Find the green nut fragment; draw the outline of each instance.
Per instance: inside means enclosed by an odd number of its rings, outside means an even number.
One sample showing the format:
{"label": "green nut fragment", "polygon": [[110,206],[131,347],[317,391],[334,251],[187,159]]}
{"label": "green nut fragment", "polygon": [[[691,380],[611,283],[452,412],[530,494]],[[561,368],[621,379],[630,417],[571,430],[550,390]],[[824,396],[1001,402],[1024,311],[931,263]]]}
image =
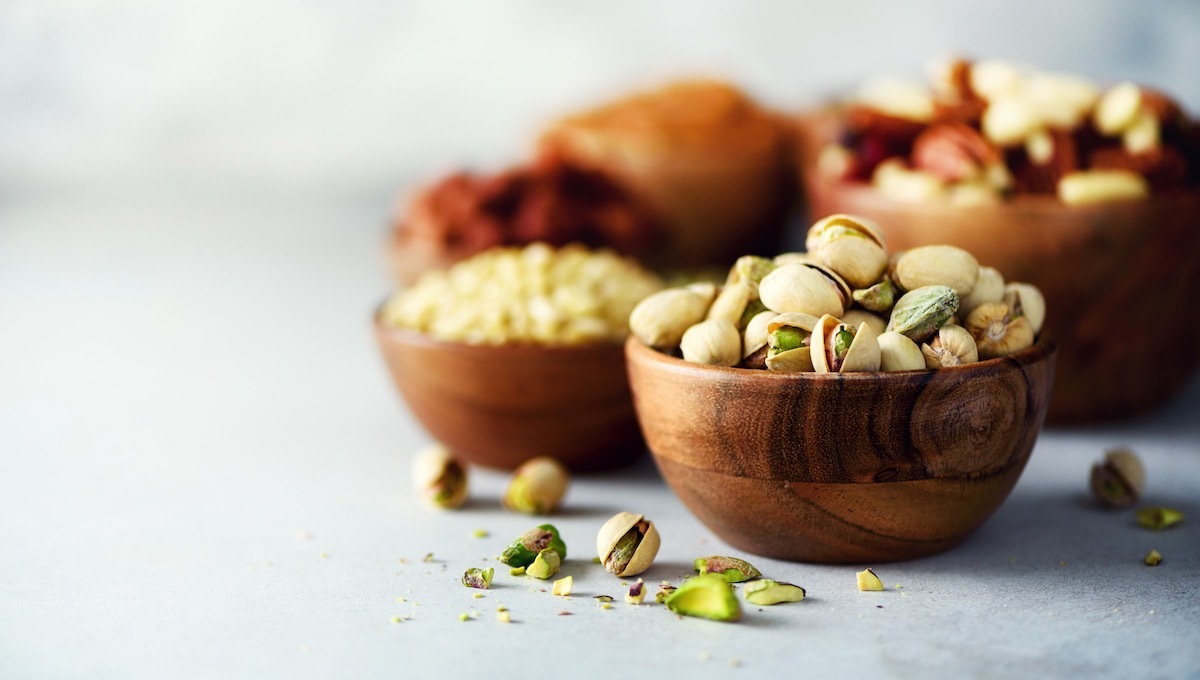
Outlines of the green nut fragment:
{"label": "green nut fragment", "polygon": [[624,598],[627,603],[637,605],[641,605],[644,600],[646,593],[645,585],[643,580],[639,578],[636,582],[630,585],[629,589]]}
{"label": "green nut fragment", "polygon": [[769,354],[773,356],[790,350],[799,348],[804,345],[810,334],[794,327],[782,326],[769,334],[768,338]]}
{"label": "green nut fragment", "polygon": [[526,566],[520,566],[518,567],[514,567],[509,570],[510,575],[515,576],[520,576],[526,573]]}
{"label": "green nut fragment", "polygon": [[885,588],[878,576],[869,568],[857,573],[857,586],[860,591],[884,591]]}
{"label": "green nut fragment", "polygon": [[900,298],[893,308],[887,330],[897,332],[918,343],[923,342],[949,321],[958,309],[960,301],[958,293],[948,286],[932,285],[911,290]]}
{"label": "green nut fragment", "polygon": [[865,309],[878,313],[883,313],[891,310],[895,302],[895,288],[889,279],[886,279],[867,288],[854,290],[852,294],[853,300]]}
{"label": "green nut fragment", "polygon": [[700,575],[709,574],[715,574],[720,576],[730,583],[739,583],[760,577],[762,573],[751,564],[738,558],[723,556],[712,556],[694,559],[694,566],[695,572]]}
{"label": "green nut fragment", "polygon": [[533,562],[526,569],[526,575],[545,580],[550,578],[558,572],[560,568],[562,559],[560,554],[553,548],[546,548],[539,552]]}
{"label": "green nut fragment", "polygon": [[1138,523],[1144,528],[1156,531],[1163,530],[1173,526],[1179,523],[1183,520],[1184,516],[1182,512],[1172,509],[1164,507],[1150,507],[1138,510],[1136,516]]}
{"label": "green nut fragment", "polygon": [[600,603],[610,603],[614,601],[614,597],[607,595],[598,595],[593,598]]}
{"label": "green nut fragment", "polygon": [[668,597],[678,589],[674,586],[666,582],[662,582],[659,586],[659,591],[656,593],[655,598],[656,603],[663,605]]}
{"label": "green nut fragment", "polygon": [[1157,549],[1153,549],[1144,557],[1144,564],[1148,566],[1158,566],[1164,560],[1161,554]]}
{"label": "green nut fragment", "polygon": [[730,271],[726,283],[728,285],[740,281],[752,283],[752,287],[757,297],[757,285],[763,278],[777,267],[776,263],[771,259],[753,255],[745,255],[737,259]]}
{"label": "green nut fragment", "polygon": [[555,581],[552,588],[552,594],[558,596],[570,596],[573,586],[573,576],[569,575],[561,579]]}
{"label": "green nut fragment", "polygon": [[528,566],[532,564],[540,551],[546,548],[552,548],[558,553],[559,557],[565,559],[567,552],[565,544],[560,537],[557,529],[552,524],[543,524],[530,530],[513,541],[500,555],[499,560],[512,567]]}
{"label": "green nut fragment", "polygon": [[494,575],[494,569],[490,567],[486,569],[474,568],[470,568],[465,571],[462,580],[463,585],[470,588],[483,589],[489,589]]}
{"label": "green nut fragment", "polygon": [[742,613],[740,604],[729,582],[721,574],[704,574],[686,580],[664,600],[666,605],[671,611],[681,615],[726,622],[740,621]]}
{"label": "green nut fragment", "polygon": [[773,605],[786,602],[799,602],[803,600],[806,594],[805,589],[790,583],[776,581],[768,579],[758,579],[745,584],[743,594],[745,599],[752,604],[759,605]]}

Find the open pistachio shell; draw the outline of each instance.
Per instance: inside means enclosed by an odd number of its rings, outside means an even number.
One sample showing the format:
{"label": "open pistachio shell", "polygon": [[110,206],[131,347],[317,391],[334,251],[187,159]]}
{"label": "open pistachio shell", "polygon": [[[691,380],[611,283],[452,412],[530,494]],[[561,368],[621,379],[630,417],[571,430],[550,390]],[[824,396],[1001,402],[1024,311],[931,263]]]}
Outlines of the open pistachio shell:
{"label": "open pistachio shell", "polygon": [[856,330],[827,314],[821,318],[812,336],[811,353],[814,370],[819,373],[863,371],[878,371],[880,366],[880,348],[875,332],[865,323],[860,325]]}
{"label": "open pistachio shell", "polygon": [[[813,372],[810,346],[806,344],[799,344],[794,347],[782,348],[773,345],[766,358],[766,369],[784,372]],[[819,322],[818,318],[807,314],[795,313],[787,313],[772,316],[767,325],[768,340],[780,337],[775,334],[782,329],[791,328],[800,331],[802,336],[809,337]]]}
{"label": "open pistachio shell", "polygon": [[845,214],[833,214],[819,220],[810,227],[806,234],[806,249],[811,253],[819,247],[822,239],[827,237],[829,233],[841,230],[853,230],[886,250],[886,243],[883,231],[873,220],[862,216]]}
{"label": "open pistachio shell", "polygon": [[850,289],[837,275],[818,265],[787,264],[777,268],[765,277],[759,285],[759,297],[766,307],[779,313],[792,312],[809,314],[818,317],[824,314],[842,315],[850,298]]}
{"label": "open pistachio shell", "polygon": [[1014,305],[1002,301],[984,303],[967,315],[963,325],[976,341],[978,354],[981,359],[988,359],[1008,355],[1031,346],[1034,342],[1034,331],[1030,320],[1022,315],[1018,315],[1019,311]]}
{"label": "open pistachio shell", "polygon": [[979,264],[975,257],[961,248],[948,245],[930,245],[909,249],[895,262],[895,279],[902,288],[911,291],[924,286],[941,285],[953,288],[960,298],[970,293],[978,277]]}
{"label": "open pistachio shell", "polygon": [[923,370],[927,368],[924,356],[917,344],[906,336],[894,331],[888,331],[879,335],[877,339],[881,352],[880,370],[885,371],[896,371]]}
{"label": "open pistachio shell", "polygon": [[969,364],[978,362],[978,350],[974,339],[968,331],[960,326],[952,324],[947,324],[941,328],[935,336],[926,344],[921,347],[928,368],[935,369]]}
{"label": "open pistachio shell", "polygon": [[653,523],[645,519],[643,515],[626,512],[621,512],[609,519],[601,528],[597,537],[597,554],[606,570],[620,577],[637,575],[649,568],[657,554],[660,544],[660,537]]}

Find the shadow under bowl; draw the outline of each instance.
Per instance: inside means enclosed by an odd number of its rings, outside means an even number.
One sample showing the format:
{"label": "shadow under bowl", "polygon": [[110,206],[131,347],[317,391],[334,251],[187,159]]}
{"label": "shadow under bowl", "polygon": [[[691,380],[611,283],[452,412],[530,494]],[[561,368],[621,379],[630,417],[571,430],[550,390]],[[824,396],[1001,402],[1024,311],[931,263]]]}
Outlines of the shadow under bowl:
{"label": "shadow under bowl", "polygon": [[374,322],[376,340],[395,386],[419,422],[466,463],[509,470],[536,456],[552,456],[574,471],[595,471],[623,467],[640,457],[644,449],[634,414],[621,345],[615,343],[560,347],[529,344],[493,346],[441,342],[416,331],[386,326],[377,313]]}
{"label": "shadow under bowl", "polygon": [[857,563],[910,559],[941,552],[961,542],[1002,504],[1020,477],[1040,431],[1050,397],[1056,347],[1047,339],[1008,357],[933,371],[834,374],[786,373],[699,365],[666,355],[630,338],[626,344],[626,357],[638,418],[649,448],[667,483],[695,516],[728,544],[762,556],[806,562]]}

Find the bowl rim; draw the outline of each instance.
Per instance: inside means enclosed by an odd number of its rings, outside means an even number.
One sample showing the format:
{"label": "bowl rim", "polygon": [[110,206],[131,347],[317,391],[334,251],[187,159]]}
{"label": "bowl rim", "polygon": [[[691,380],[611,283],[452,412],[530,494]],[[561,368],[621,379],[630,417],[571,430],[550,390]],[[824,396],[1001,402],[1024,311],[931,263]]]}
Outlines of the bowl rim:
{"label": "bowl rim", "polygon": [[638,363],[655,364],[669,371],[700,372],[711,378],[721,377],[725,378],[807,383],[814,381],[871,381],[888,380],[889,376],[908,379],[917,375],[960,375],[973,372],[984,372],[1007,364],[1019,367],[1047,361],[1057,353],[1057,344],[1044,334],[1030,347],[1008,355],[960,366],[903,371],[858,371],[842,373],[791,372],[719,366],[691,362],[660,351],[643,343],[631,334],[625,344],[627,363],[631,366]]}
{"label": "bowl rim", "polygon": [[389,325],[383,320],[382,311],[390,296],[374,308],[372,322],[377,334],[395,343],[431,349],[454,350],[472,352],[518,352],[568,355],[599,351],[622,351],[624,340],[608,342],[592,342],[573,344],[550,345],[533,342],[512,342],[498,345],[483,343],[476,344],[439,339],[429,334],[413,328]]}

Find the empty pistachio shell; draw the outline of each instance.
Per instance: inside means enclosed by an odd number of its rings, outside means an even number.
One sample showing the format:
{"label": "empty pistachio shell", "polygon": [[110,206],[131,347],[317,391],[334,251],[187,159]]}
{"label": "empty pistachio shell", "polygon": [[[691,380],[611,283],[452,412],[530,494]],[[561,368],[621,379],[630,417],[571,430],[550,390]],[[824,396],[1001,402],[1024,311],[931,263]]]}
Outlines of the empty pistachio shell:
{"label": "empty pistachio shell", "polygon": [[767,310],[759,313],[752,317],[746,327],[743,337],[743,358],[748,357],[767,345],[768,339],[768,323],[777,316],[775,312]]}
{"label": "empty pistachio shell", "polygon": [[609,519],[601,528],[597,537],[597,554],[605,569],[616,576],[631,576],[639,574],[649,568],[657,554],[660,544],[660,537],[653,523],[645,519],[643,515],[626,512],[621,512]]}
{"label": "empty pistachio shell", "polygon": [[759,285],[759,298],[768,308],[780,313],[791,312],[802,313],[818,316],[825,314],[841,315],[850,296],[849,288],[833,274],[817,266],[801,264],[787,264],[779,267],[766,276]]}
{"label": "empty pistachio shell", "polygon": [[885,371],[896,371],[923,370],[927,368],[924,356],[917,344],[907,337],[894,331],[889,331],[879,335],[877,339],[881,352],[880,370]]}
{"label": "empty pistachio shell", "polygon": [[960,326],[952,324],[947,324],[941,328],[928,344],[921,345],[922,352],[926,359],[927,367],[933,369],[956,366],[974,363],[978,362],[978,351],[974,340],[970,333]]}
{"label": "empty pistachio shell", "polygon": [[735,325],[726,319],[710,319],[698,323],[687,329],[679,343],[683,358],[687,361],[711,365],[735,366],[742,359],[742,338]]}
{"label": "empty pistachio shell", "polygon": [[976,282],[970,293],[962,298],[959,307],[959,312],[967,314],[984,302],[997,302],[1003,299],[1005,292],[1005,283],[1003,277],[997,269],[985,266],[980,268]]}
{"label": "empty pistachio shell", "polygon": [[1017,315],[1015,308],[1006,302],[986,302],[977,307],[965,318],[964,327],[975,339],[979,357],[983,360],[1007,355],[1031,346],[1034,341],[1034,333],[1032,325],[1026,317]]}
{"label": "empty pistachio shell", "polygon": [[528,514],[545,514],[553,512],[558,506],[568,488],[570,477],[566,468],[554,458],[542,456],[528,460],[515,470],[503,497],[503,503],[509,509]]}
{"label": "empty pistachio shell", "polygon": [[825,218],[813,224],[807,233],[806,246],[815,259],[835,272],[854,288],[864,288],[876,282],[887,267],[887,257],[882,234],[877,225],[865,218],[847,215],[837,214]]}
{"label": "empty pistachio shell", "polygon": [[1145,471],[1140,459],[1130,449],[1114,449],[1106,453],[1104,460],[1092,467],[1090,480],[1093,496],[1103,505],[1116,508],[1132,506],[1139,499],[1145,487]]}
{"label": "empty pistachio shell", "polygon": [[731,585],[721,575],[707,574],[687,579],[665,598],[665,604],[671,611],[682,615],[729,622],[739,620],[742,615],[741,607]]}
{"label": "empty pistachio shell", "polygon": [[978,277],[979,264],[974,256],[960,248],[948,245],[928,245],[907,250],[896,262],[895,267],[896,282],[903,288],[910,291],[929,285],[941,285],[953,288],[960,298],[970,293]]}
{"label": "empty pistachio shell", "polygon": [[729,321],[733,326],[737,327],[748,304],[752,298],[753,292],[750,283],[744,280],[739,280],[724,286],[709,309],[706,318],[710,319],[723,319]]}
{"label": "empty pistachio shell", "polygon": [[856,329],[840,322],[834,317],[827,315],[822,317],[813,333],[811,353],[814,370],[819,373],[866,371],[878,371],[880,366],[880,349],[875,332],[866,323],[862,324]]}
{"label": "empty pistachio shell", "polygon": [[630,316],[630,332],[646,345],[658,348],[673,348],[679,344],[684,333],[688,328],[704,319],[709,306],[709,300],[699,293],[685,288],[673,288],[657,292],[645,298],[635,306]]}
{"label": "empty pistachio shell", "polygon": [[769,579],[759,579],[750,582],[743,586],[743,595],[747,602],[755,605],[766,606],[789,602],[802,602],[806,594],[805,588],[789,583],[776,581]]}
{"label": "empty pistachio shell", "polygon": [[852,309],[845,312],[839,319],[847,325],[856,328],[865,322],[877,335],[885,333],[888,320],[870,312],[859,309]]}
{"label": "empty pistachio shell", "polygon": [[721,576],[730,583],[739,583],[760,577],[762,573],[751,564],[742,559],[725,556],[708,556],[694,559],[694,569],[697,574],[716,574]]}
{"label": "empty pistachio shell", "polygon": [[885,279],[866,288],[859,289],[852,292],[852,299],[865,309],[869,311],[881,313],[889,312],[894,304],[896,291],[890,280]]}
{"label": "empty pistachio shell", "polygon": [[955,314],[959,305],[959,296],[953,288],[938,285],[921,287],[910,291],[900,298],[894,307],[886,330],[895,331],[910,338],[915,342],[921,342],[929,337]]}
{"label": "empty pistachio shell", "polygon": [[1007,302],[1019,308],[1020,314],[1029,320],[1035,334],[1040,333],[1044,323],[1046,314],[1046,304],[1044,296],[1038,288],[1031,284],[1020,282],[1011,282],[1005,286],[1003,299]]}
{"label": "empty pistachio shell", "polygon": [[442,509],[452,509],[460,507],[466,501],[468,488],[466,467],[454,458],[448,448],[440,444],[433,444],[423,450],[414,458],[412,479],[415,490],[428,505]]}

